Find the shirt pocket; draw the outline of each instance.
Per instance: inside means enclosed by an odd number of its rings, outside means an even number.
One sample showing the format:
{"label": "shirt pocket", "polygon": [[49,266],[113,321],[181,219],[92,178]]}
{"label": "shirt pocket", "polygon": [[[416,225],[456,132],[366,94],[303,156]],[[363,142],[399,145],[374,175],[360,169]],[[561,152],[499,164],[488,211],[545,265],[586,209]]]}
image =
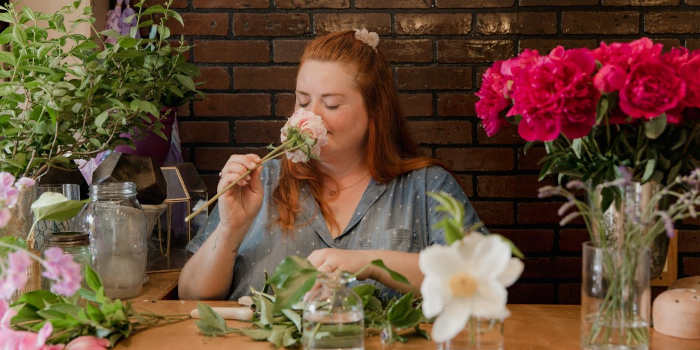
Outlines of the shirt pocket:
{"label": "shirt pocket", "polygon": [[375,232],[372,239],[362,242],[363,249],[391,250],[398,251],[410,252],[413,246],[413,235],[411,230],[403,227],[397,227],[383,230],[379,232]]}

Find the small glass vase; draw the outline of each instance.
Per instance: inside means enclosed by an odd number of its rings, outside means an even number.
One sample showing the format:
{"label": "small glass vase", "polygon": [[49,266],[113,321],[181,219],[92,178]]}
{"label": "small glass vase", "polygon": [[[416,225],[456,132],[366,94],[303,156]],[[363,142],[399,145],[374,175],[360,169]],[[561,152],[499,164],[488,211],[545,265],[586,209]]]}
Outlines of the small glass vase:
{"label": "small glass vase", "polygon": [[470,317],[464,329],[452,339],[444,343],[438,345],[438,350],[503,350],[504,346],[504,339],[503,335],[504,329],[504,320],[487,318],[474,317]]}
{"label": "small glass vase", "polygon": [[355,279],[346,274],[319,274],[315,285],[306,295],[304,299],[304,308],[302,320],[303,328],[302,342],[304,350],[321,349],[332,349],[355,350],[364,349],[364,316],[362,299],[351,289],[346,285]]}
{"label": "small glass vase", "polygon": [[586,350],[608,349],[625,350],[645,350],[649,348],[649,328],[651,297],[649,274],[650,254],[648,249],[639,250],[632,247],[599,248],[586,241],[583,245],[583,268],[581,292],[581,347]]}

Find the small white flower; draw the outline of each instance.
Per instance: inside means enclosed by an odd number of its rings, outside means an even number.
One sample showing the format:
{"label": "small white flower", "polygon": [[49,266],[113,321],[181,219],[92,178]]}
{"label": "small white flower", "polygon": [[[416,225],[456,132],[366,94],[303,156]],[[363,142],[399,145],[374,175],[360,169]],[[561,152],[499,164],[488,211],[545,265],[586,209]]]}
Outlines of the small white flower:
{"label": "small white flower", "polygon": [[369,32],[366,28],[360,29],[362,30],[355,29],[355,38],[361,41],[376,50],[379,42],[379,35],[375,32]]}
{"label": "small white flower", "polygon": [[419,266],[425,277],[421,286],[423,301],[422,307],[424,315],[429,318],[438,316],[432,329],[432,337],[437,342],[444,342],[456,336],[465,326],[470,316],[502,319],[507,317],[509,313],[506,307],[507,297],[506,287],[514,283],[523,271],[523,264],[518,258],[512,258],[510,246],[497,235],[485,235],[477,232],[473,232],[450,246],[432,245],[419,253]]}

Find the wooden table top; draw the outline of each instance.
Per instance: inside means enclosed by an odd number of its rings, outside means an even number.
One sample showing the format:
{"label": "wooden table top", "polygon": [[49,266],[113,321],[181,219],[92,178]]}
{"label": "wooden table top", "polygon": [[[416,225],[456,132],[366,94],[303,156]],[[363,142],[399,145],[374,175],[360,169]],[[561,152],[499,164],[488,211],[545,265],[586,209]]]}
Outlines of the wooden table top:
{"label": "wooden table top", "polygon": [[[522,350],[567,349],[579,349],[579,306],[573,305],[509,305],[512,315],[506,320],[504,333],[505,349]],[[148,330],[138,333],[118,344],[116,349],[166,349],[170,350],[211,349],[230,349],[273,350],[273,346],[266,342],[256,342],[244,336],[234,335],[217,338],[206,337],[199,334],[193,319],[182,322]],[[161,300],[163,301],[134,301],[133,306],[138,310],[151,311],[162,314],[179,314],[188,313],[196,307],[197,301]],[[652,350],[700,350],[700,341],[692,341],[661,335],[652,331]],[[405,344],[394,344],[390,347],[397,350],[408,349],[436,349],[436,344],[422,339],[413,338]],[[383,349],[378,336],[367,337],[365,349]],[[221,301],[205,302],[212,306],[234,306],[235,302]],[[227,321],[230,327],[248,327],[246,323],[234,321]]]}

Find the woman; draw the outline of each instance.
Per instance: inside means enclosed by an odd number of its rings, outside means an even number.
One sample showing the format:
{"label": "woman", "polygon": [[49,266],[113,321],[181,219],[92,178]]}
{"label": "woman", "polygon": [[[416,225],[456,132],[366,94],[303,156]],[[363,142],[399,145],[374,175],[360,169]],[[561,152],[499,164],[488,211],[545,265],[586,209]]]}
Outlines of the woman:
{"label": "woman", "polygon": [[[418,156],[401,116],[390,67],[376,47],[378,36],[365,30],[332,33],[315,39],[305,48],[297,76],[295,109],[304,108],[322,117],[328,132],[328,143],[322,148],[319,160],[308,163],[293,163],[286,159],[268,162],[220,198],[204,233],[194,238],[187,247],[195,254],[183,268],[179,282],[179,296],[184,299],[236,298],[249,293],[249,285],[261,290],[266,272],[270,273],[288,255],[304,256],[321,271],[341,270],[355,272],[373,260],[382,259],[386,265],[407,277],[411,286],[401,285],[380,269],[367,269],[358,279],[372,278],[396,290],[418,290],[423,277],[418,267],[418,251],[432,243],[444,242],[443,233],[433,227],[442,217],[434,211],[437,202],[425,194],[431,191],[444,191],[466,204],[466,225],[475,224],[478,218],[456,180],[433,159]],[[223,168],[218,186],[219,191],[245,171],[254,167],[261,160],[257,155],[231,155]]]}

